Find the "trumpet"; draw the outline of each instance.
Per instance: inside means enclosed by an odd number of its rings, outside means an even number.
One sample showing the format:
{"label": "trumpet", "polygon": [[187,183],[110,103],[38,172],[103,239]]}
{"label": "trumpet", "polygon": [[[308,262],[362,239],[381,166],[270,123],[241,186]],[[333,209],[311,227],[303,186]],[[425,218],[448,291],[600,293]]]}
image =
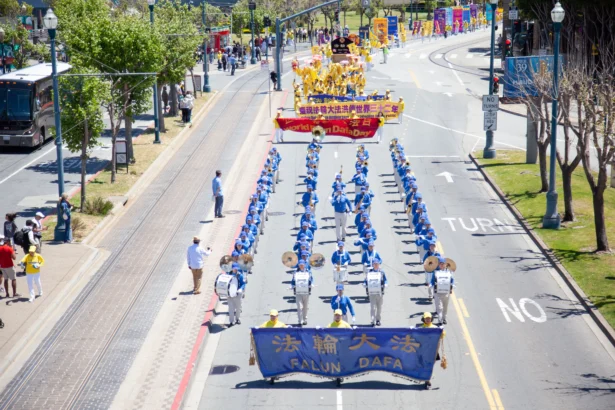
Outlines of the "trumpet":
{"label": "trumpet", "polygon": [[343,165],[341,165],[339,173],[341,176],[343,172]]}

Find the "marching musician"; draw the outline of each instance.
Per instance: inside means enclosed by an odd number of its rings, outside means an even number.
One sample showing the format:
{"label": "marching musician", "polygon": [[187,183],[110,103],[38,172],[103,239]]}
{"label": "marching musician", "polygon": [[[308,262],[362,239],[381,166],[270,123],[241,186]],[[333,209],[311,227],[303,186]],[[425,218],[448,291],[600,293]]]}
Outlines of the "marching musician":
{"label": "marching musician", "polygon": [[334,193],[339,189],[343,190],[346,188],[346,184],[342,181],[342,174],[336,174],[335,179],[335,180],[332,185],[333,193]]}
{"label": "marching musician", "polygon": [[271,309],[269,314],[270,316],[270,320],[265,322],[258,327],[261,328],[283,328],[287,327],[287,325],[277,319],[279,314],[277,310],[275,309]]}
{"label": "marching musician", "polygon": [[343,241],[338,241],[337,245],[338,249],[333,253],[331,259],[331,263],[336,266],[340,266],[341,269],[347,269],[349,264],[351,261],[351,257],[349,253],[344,249],[344,245],[345,245]]}
{"label": "marching musician", "polygon": [[354,199],[354,203],[355,209],[360,207],[364,207],[364,209],[367,209],[371,207],[371,198],[369,194],[367,194],[366,186],[362,186],[361,189],[360,193],[356,195]]}
{"label": "marching musician", "polygon": [[299,259],[297,263],[294,267],[296,269],[300,269],[301,264],[303,264],[305,270],[311,272],[311,266],[309,263],[309,258],[311,255],[310,251],[304,250],[306,251],[301,251],[299,255]]}
{"label": "marching musician", "polygon": [[425,235],[416,235],[416,245],[419,251],[419,255],[422,260],[425,254],[429,249],[430,243],[433,241],[437,241],[437,237],[433,228],[430,228],[425,231]]}
{"label": "marching musician", "polygon": [[250,242],[247,237],[247,234],[242,231],[239,237],[236,241],[236,246],[235,246],[237,249],[237,243],[241,244],[241,245],[245,254],[250,253]]}
{"label": "marching musician", "polygon": [[375,230],[372,226],[371,220],[367,219],[365,222],[361,231],[359,231],[359,234],[361,238],[366,238],[368,233],[372,235],[370,237],[373,241],[377,240],[377,235]]}
{"label": "marching musician", "polygon": [[298,233],[298,237],[301,238],[304,236],[303,240],[307,241],[311,246],[313,243],[314,237],[311,230],[310,229],[309,223],[307,221],[303,221],[305,222],[301,223],[301,228]]}
{"label": "marching musician", "polygon": [[233,252],[235,252],[239,255],[236,256],[242,255],[246,253],[243,242],[239,239],[238,238],[235,242],[235,245],[233,249]]}
{"label": "marching musician", "polygon": [[317,224],[316,218],[313,217],[313,212],[309,211],[307,211],[302,215],[300,223],[302,224],[306,221],[309,225],[309,229],[312,233],[314,236],[317,229],[318,229]]}
{"label": "marching musician", "polygon": [[312,148],[316,150],[318,153],[322,148],[323,146],[319,143],[317,138],[313,138],[312,142],[309,144],[308,148]]}
{"label": "marching musician", "polygon": [[416,228],[419,223],[423,223],[427,216],[426,213],[424,213],[422,208],[418,208],[416,213],[412,215],[412,209],[410,206],[407,211],[409,223],[411,223],[414,231],[416,232]]}
{"label": "marching musician", "polygon": [[274,181],[269,177],[266,169],[261,170],[261,175],[257,183],[262,185],[266,187],[268,193],[274,192],[272,187]]}
{"label": "marching musician", "polygon": [[258,213],[258,209],[254,206],[250,206],[249,211],[249,213],[252,218],[253,223],[259,228],[259,231],[261,235],[264,233],[264,220],[262,220]]}
{"label": "marching musician", "polygon": [[231,290],[228,298],[229,320],[229,327],[235,324],[241,324],[240,317],[241,312],[242,298],[245,291],[245,282],[244,277],[240,270],[239,264],[234,262],[232,265],[232,270],[228,273],[233,276],[231,280]]}
{"label": "marching musician", "polygon": [[357,148],[357,155],[356,153],[357,158],[363,156],[366,160],[369,159],[369,153],[364,144],[360,144]]}
{"label": "marching musician", "polygon": [[371,233],[372,232],[368,230],[367,232],[366,230],[365,236],[358,239],[354,244],[355,246],[359,246],[364,251],[368,249],[369,247],[369,242],[374,240],[373,239]]}
{"label": "marching musician", "polygon": [[[432,256],[439,258],[441,255],[436,249],[436,241],[430,241],[429,246],[429,250],[425,254],[422,260],[423,265],[427,259]],[[434,272],[429,272],[425,270],[425,284],[428,288],[428,293],[430,301],[433,301],[433,288],[430,286]]]}
{"label": "marching musician", "polygon": [[414,182],[410,184],[410,190],[406,191],[405,202],[406,207],[411,207],[413,203],[415,200],[415,196],[418,190],[418,186],[416,182]]}
{"label": "marching musician", "polygon": [[311,205],[315,212],[316,205],[319,201],[319,199],[317,193],[316,193],[311,185],[307,185],[307,192],[305,192],[302,196],[301,204],[305,207],[309,206],[307,205]]}
{"label": "marching musician", "polygon": [[347,213],[353,212],[353,207],[351,203],[342,190],[341,189],[337,191],[334,197],[331,201],[334,208],[335,216],[336,233],[336,237],[338,241],[344,241],[347,234],[346,229],[347,217]]}
{"label": "marching musician", "polygon": [[365,157],[363,156],[359,156],[356,163],[355,168],[358,169],[360,168],[361,172],[365,175],[366,178],[368,175],[368,167],[366,163],[367,161]]}
{"label": "marching musician", "polygon": [[369,182],[367,180],[364,185],[364,186],[366,189],[366,193],[373,199],[375,196],[374,192],[370,188]]}
{"label": "marching musician", "polygon": [[379,254],[375,249],[375,243],[373,240],[368,243],[368,249],[363,252],[361,262],[363,266],[364,273],[366,276],[368,272],[373,269],[373,264],[376,260],[380,264],[383,262]]}
{"label": "marching musician", "polygon": [[373,263],[373,270],[368,273],[363,285],[366,287],[369,296],[371,317],[371,323],[373,327],[374,325],[380,326],[384,292],[384,287],[388,287],[388,283],[385,272],[380,270],[380,261],[374,258]]}
{"label": "marching musician", "polygon": [[438,262],[439,262],[438,268],[434,272],[430,285],[433,289],[435,294],[435,306],[438,317],[441,324],[447,324],[446,316],[447,314],[449,300],[449,296],[453,294],[454,280],[452,272],[446,267],[446,259],[440,255]]}
{"label": "marching musician", "polygon": [[251,215],[247,215],[246,218],[245,223],[248,227],[250,231],[258,241],[258,226],[254,223],[253,218]]}
{"label": "marching musician", "polygon": [[318,177],[318,163],[310,160],[310,161],[307,162],[306,167],[308,170],[312,171],[315,179],[319,178]]}
{"label": "marching musician", "polygon": [[312,273],[305,268],[310,265],[304,260],[300,260],[298,263],[298,269],[293,275],[291,282],[291,286],[294,292],[296,301],[298,318],[298,323],[302,325],[307,325],[309,297],[311,292],[311,288],[314,283]]}
{"label": "marching musician", "polygon": [[412,214],[416,213],[417,208],[422,208],[424,212],[427,212],[427,208],[425,203],[422,201],[423,197],[421,193],[417,192],[415,195],[416,203],[415,201],[412,205]]}
{"label": "marching musician", "polygon": [[256,190],[256,194],[258,201],[266,211],[268,203],[269,198],[269,194],[266,189],[265,186],[258,184]]}
{"label": "marching musician", "polygon": [[343,328],[352,329],[351,325],[346,322],[346,321],[342,320],[343,314],[341,309],[335,309],[334,312],[334,321],[330,323],[327,327],[328,328]]}
{"label": "marching musician", "polygon": [[255,236],[250,229],[250,226],[246,224],[245,223],[242,227],[242,234],[245,233],[246,237],[250,244],[250,249],[252,250],[252,254],[255,254],[256,252],[257,241]]}
{"label": "marching musician", "polygon": [[357,215],[355,218],[355,226],[357,230],[357,232],[360,232],[364,229],[365,223],[368,219],[369,221],[369,215],[363,208],[362,212],[357,213]]}
{"label": "marching musician", "polygon": [[298,259],[301,259],[301,256],[302,252],[308,252],[308,259],[311,255],[309,251],[309,243],[305,241],[298,240],[295,244],[293,248],[293,249],[296,253]]}
{"label": "marching musician", "polygon": [[417,225],[416,223],[415,229],[415,233],[418,235],[422,235],[420,234],[422,233],[426,223],[428,220],[428,215],[424,213],[421,213],[419,217],[419,221]]}
{"label": "marching musician", "polygon": [[351,182],[355,184],[355,194],[361,193],[360,192],[361,187],[363,187],[366,182],[366,180],[365,176],[362,172],[362,170],[360,166],[356,168],[356,172],[349,183]]}
{"label": "marching musician", "polygon": [[344,321],[348,322],[348,313],[350,313],[352,317],[352,322],[354,323],[356,319],[354,309],[350,298],[344,295],[344,285],[339,283],[336,287],[337,295],[333,296],[331,300],[331,306],[334,311],[340,309]]}
{"label": "marching musician", "polygon": [[317,180],[314,174],[314,170],[309,168],[307,172],[307,176],[304,180],[304,184],[305,182],[306,186],[311,186],[313,190],[316,190],[317,182]]}

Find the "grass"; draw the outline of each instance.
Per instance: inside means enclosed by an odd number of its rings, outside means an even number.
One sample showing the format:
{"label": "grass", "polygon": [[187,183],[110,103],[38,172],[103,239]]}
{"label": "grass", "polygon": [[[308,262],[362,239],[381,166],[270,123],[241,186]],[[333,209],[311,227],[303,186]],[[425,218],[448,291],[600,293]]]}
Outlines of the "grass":
{"label": "grass", "polygon": [[[482,153],[474,153],[480,163],[541,238],[551,249],[579,285],[604,316],[611,326],[615,328],[615,254],[595,254],[595,234],[592,201],[592,194],[580,164],[572,178],[573,190],[573,205],[577,221],[562,224],[561,230],[548,230],[541,227],[542,219],[546,208],[546,194],[538,192],[540,188],[539,171],[538,165],[525,164],[525,153],[520,151],[498,151],[498,159],[482,159]],[[607,235],[610,240],[615,240],[615,189],[609,188],[605,193],[605,205],[607,224]],[[558,168],[558,190],[559,198],[558,209],[563,212],[563,191],[561,187],[561,175]]]}
{"label": "grass", "polygon": [[[134,153],[136,161],[127,169],[123,166],[118,168],[115,183],[111,184],[111,169],[110,164],[95,178],[87,185],[86,190],[87,198],[101,197],[106,200],[115,197],[123,197],[156,159],[180,133],[185,128],[179,117],[165,117],[166,132],[160,134],[161,144],[153,144],[154,136],[154,129],[150,128],[137,138],[133,140]],[[73,212],[73,217],[79,217],[86,226],[78,232],[74,232],[74,240],[79,241],[87,237],[104,217],[79,212],[78,210],[81,205],[81,196],[78,192],[70,201],[77,208]],[[53,229],[56,224],[56,216],[52,216],[44,222],[48,228],[43,234],[43,240],[53,240]],[[204,94],[195,99],[193,111],[193,117],[204,106],[210,95]]]}

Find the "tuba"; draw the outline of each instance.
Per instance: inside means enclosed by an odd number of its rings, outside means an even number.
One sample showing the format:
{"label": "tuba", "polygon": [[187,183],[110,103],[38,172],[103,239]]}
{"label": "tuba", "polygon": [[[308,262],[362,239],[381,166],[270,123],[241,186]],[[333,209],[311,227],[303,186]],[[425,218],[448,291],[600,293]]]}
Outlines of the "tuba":
{"label": "tuba", "polygon": [[314,140],[315,140],[319,143],[323,141],[324,138],[326,133],[324,128],[321,126],[317,126],[312,129],[312,133]]}
{"label": "tuba", "polygon": [[389,150],[392,151],[397,148],[398,139],[396,138],[394,138],[390,141],[389,146]]}

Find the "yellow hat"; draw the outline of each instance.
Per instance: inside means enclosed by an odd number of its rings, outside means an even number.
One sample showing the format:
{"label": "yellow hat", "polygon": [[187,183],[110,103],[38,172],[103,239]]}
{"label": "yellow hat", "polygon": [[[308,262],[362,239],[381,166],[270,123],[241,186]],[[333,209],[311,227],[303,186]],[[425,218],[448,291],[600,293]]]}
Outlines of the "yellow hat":
{"label": "yellow hat", "polygon": [[432,314],[430,312],[426,312],[423,314],[423,318],[432,318]]}
{"label": "yellow hat", "polygon": [[278,311],[275,309],[271,309],[269,315],[272,316],[278,316]]}
{"label": "yellow hat", "polygon": [[336,309],[334,312],[335,315],[343,315],[342,310],[340,309]]}
{"label": "yellow hat", "polygon": [[31,245],[29,248],[29,252],[36,252],[36,248],[37,249],[35,245]]}

